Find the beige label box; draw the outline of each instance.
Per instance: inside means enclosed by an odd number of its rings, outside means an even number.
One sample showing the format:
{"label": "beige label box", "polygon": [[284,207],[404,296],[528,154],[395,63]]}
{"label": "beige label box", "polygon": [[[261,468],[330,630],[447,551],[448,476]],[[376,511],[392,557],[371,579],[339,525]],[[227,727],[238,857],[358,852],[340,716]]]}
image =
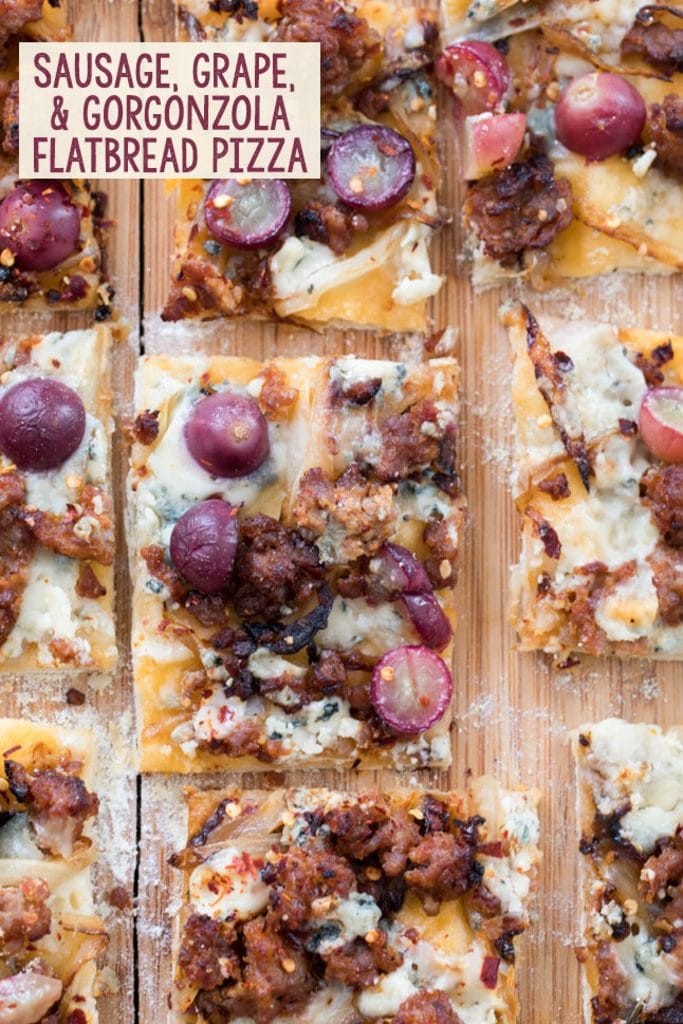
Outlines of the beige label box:
{"label": "beige label box", "polygon": [[283,178],[296,179],[320,177],[320,48],[318,43],[159,43],[21,43],[20,48],[20,176],[28,178]]}

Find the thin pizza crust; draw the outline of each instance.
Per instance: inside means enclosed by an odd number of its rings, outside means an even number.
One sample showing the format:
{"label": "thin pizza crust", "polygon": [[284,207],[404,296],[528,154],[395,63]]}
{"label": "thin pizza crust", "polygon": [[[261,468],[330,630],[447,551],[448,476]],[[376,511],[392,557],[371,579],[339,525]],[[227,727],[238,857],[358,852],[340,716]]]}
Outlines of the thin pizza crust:
{"label": "thin pizza crust", "polygon": [[[23,509],[30,516],[31,507],[59,516],[75,514],[75,528],[86,537],[100,529],[86,507],[78,504],[85,487],[95,488],[103,497],[92,500],[93,513],[110,522],[111,508],[107,511],[106,500],[111,504],[110,443],[113,428],[109,365],[112,340],[109,328],[101,324],[95,328],[35,336],[4,346],[0,351],[3,372],[0,381],[0,391],[33,376],[54,377],[75,390],[84,402],[87,415],[85,438],[75,453],[59,468],[47,472],[19,474],[26,487]],[[109,670],[116,660],[113,614],[114,584],[113,565],[64,556],[38,543],[29,564],[20,597],[18,616],[0,649],[0,672],[19,672],[38,669],[93,668]],[[87,565],[106,592],[98,597],[79,596],[75,588],[82,568]],[[0,474],[12,474],[15,469],[5,456],[0,454]]]}
{"label": "thin pizza crust", "polygon": [[[439,359],[417,366],[349,357],[277,359],[265,365],[243,357],[143,357],[137,374],[136,411],[158,413],[158,434],[151,444],[135,443],[131,458],[131,504],[129,528],[134,586],[132,647],[143,770],[194,772],[219,768],[267,769],[268,763],[252,755],[230,756],[215,742],[248,719],[261,723],[263,741],[281,743],[270,751],[275,763],[293,765],[447,764],[450,759],[449,714],[422,735],[396,741],[387,736],[377,749],[363,739],[364,727],[352,716],[343,692],[332,700],[319,700],[293,711],[288,710],[284,686],[278,702],[255,695],[247,700],[227,696],[232,683],[220,650],[208,642],[220,624],[202,627],[175,602],[163,584],[150,571],[140,552],[156,545],[165,553],[174,523],[194,502],[218,495],[240,507],[239,519],[266,514],[289,528],[307,516],[320,558],[331,580],[364,553],[373,554],[388,537],[425,559],[430,553],[422,537],[428,523],[441,523],[454,557],[464,512],[459,490],[450,497],[433,482],[431,468],[393,484],[370,484],[365,500],[374,509],[361,536],[349,533],[348,521],[329,512],[325,527],[305,505],[297,505],[304,494],[308,470],[320,468],[324,480],[336,482],[354,460],[365,460],[371,467],[380,454],[379,429],[385,420],[425,401],[435,403],[437,421],[424,429],[445,430],[449,452],[456,423],[458,369],[453,359]],[[254,475],[230,482],[213,479],[193,462],[185,446],[181,429],[190,410],[201,397],[201,388],[233,388],[257,399],[269,425],[271,456]],[[345,599],[337,594],[325,629],[316,634],[316,644],[323,651],[354,651],[371,665],[388,649],[419,641],[411,624],[394,603],[372,607],[361,597]],[[249,672],[264,681],[288,672],[299,678],[307,671],[308,658],[303,650],[290,661],[261,647],[249,658]],[[442,559],[436,597],[451,623],[455,623],[451,562]],[[338,390],[370,382],[377,397],[353,407],[335,398]],[[272,400],[274,379],[281,393],[289,393],[288,404],[280,409]],[[452,641],[440,655],[450,665]],[[230,623],[240,625],[231,612]],[[357,671],[349,679],[360,682]]]}
{"label": "thin pizza crust", "polygon": [[[371,806],[381,800],[391,813],[404,813],[424,824],[426,806],[442,805],[450,819],[462,823],[480,815],[479,835],[482,845],[478,873],[489,892],[499,901],[497,915],[485,922],[466,896],[442,902],[435,914],[427,914],[415,892],[409,892],[396,913],[384,918],[373,898],[352,894],[336,908],[321,910],[321,915],[343,923],[330,940],[340,947],[372,926],[366,937],[371,942],[378,929],[387,931],[389,947],[403,951],[404,964],[359,992],[343,984],[324,984],[297,1013],[276,1016],[276,1024],[293,1021],[312,1024],[323,1019],[339,1024],[354,1014],[364,1020],[393,1020],[400,1005],[422,990],[443,992],[460,1019],[467,1024],[511,1024],[518,1019],[519,1005],[510,937],[505,958],[501,958],[507,924],[523,933],[529,922],[529,904],[534,891],[539,852],[538,792],[502,789],[491,776],[473,779],[464,793],[397,790],[380,797],[377,793],[351,794],[323,789],[260,791],[187,789],[188,846],[171,861],[184,871],[182,904],[174,919],[174,945],[176,962],[184,925],[191,913],[208,915],[217,920],[249,919],[265,911],[269,892],[254,872],[258,863],[277,863],[276,851],[328,842],[329,830],[323,823],[327,812]],[[177,966],[168,1024],[198,1024],[206,1019],[192,1007],[197,991]],[[232,892],[244,892],[237,915],[230,909]],[[326,926],[326,921],[308,921],[312,929]],[[232,861],[226,861],[225,849],[235,852]],[[381,877],[382,871],[369,868],[372,877]]]}
{"label": "thin pizza crust", "polygon": [[[0,805],[5,812],[11,806],[13,814],[0,826],[0,886],[19,886],[24,879],[43,879],[49,887],[48,905],[52,914],[51,931],[6,963],[0,951],[0,965],[7,974],[29,968],[32,960],[40,958],[63,984],[63,992],[58,1008],[61,1021],[77,1010],[82,1012],[81,1024],[97,1024],[98,1016],[94,990],[97,957],[106,947],[108,939],[104,924],[94,913],[90,868],[98,852],[87,827],[68,858],[41,851],[33,840],[26,817],[9,796],[4,768],[0,768]],[[67,728],[17,719],[0,719],[0,756],[10,758],[30,770],[58,769],[67,767],[89,786],[93,780],[95,757],[94,737],[88,730]]]}
{"label": "thin pizza crust", "polygon": [[[680,386],[683,375],[683,339],[663,332],[541,317],[538,322],[526,307],[515,306],[503,314],[514,356],[513,395],[516,430],[514,495],[522,517],[520,559],[513,573],[511,613],[523,650],[541,649],[560,657],[575,651],[593,654],[679,658],[683,655],[683,631],[674,608],[664,605],[667,573],[673,573],[670,583],[673,593],[680,560],[678,550],[665,543],[649,503],[640,493],[644,474],[661,466],[640,439],[637,424],[640,404],[647,387],[642,366],[657,367],[663,383]],[[541,363],[547,368],[559,360],[558,386],[554,393]]]}
{"label": "thin pizza crust", "polygon": [[665,887],[653,894],[652,885],[657,886],[657,855],[669,846],[677,847],[677,833],[683,823],[683,728],[675,726],[666,731],[655,725],[612,719],[582,726],[572,739],[577,763],[583,899],[582,928],[585,946],[580,958],[584,963],[585,1021],[589,1024],[599,1017],[603,1022],[636,1019],[678,1003],[683,987],[674,942],[667,951],[665,939],[669,931],[666,922],[679,879],[674,868]]}
{"label": "thin pizza crust", "polygon": [[[317,329],[335,326],[370,327],[393,332],[424,330],[427,325],[427,302],[440,289],[443,279],[431,269],[429,243],[439,220],[436,197],[440,174],[436,149],[436,99],[433,79],[425,67],[417,73],[420,50],[431,45],[433,15],[417,7],[397,7],[382,0],[361,0],[348,10],[369,23],[382,39],[382,50],[360,71],[367,86],[376,81],[390,96],[388,109],[378,116],[378,122],[393,128],[410,140],[418,161],[414,184],[393,220],[385,214],[378,225],[360,233],[343,254],[336,254],[328,244],[295,235],[290,228],[278,248],[264,254],[271,291],[263,307],[246,308],[238,294],[241,273],[225,260],[235,258],[206,231],[202,203],[210,182],[186,181],[178,185],[179,215],[175,233],[176,256],[172,268],[173,286],[163,317],[172,320],[240,315],[292,320]],[[258,0],[258,17],[217,9],[205,0],[192,0],[178,4],[178,36],[182,39],[268,42],[282,11],[274,0]],[[334,132],[373,122],[342,94],[334,103],[323,103],[322,127]],[[291,188],[302,191],[300,206],[312,196],[311,182],[293,183]],[[329,189],[321,189],[321,200],[330,203]],[[248,279],[244,284],[247,294],[254,288]],[[401,76],[403,64],[410,73]]]}

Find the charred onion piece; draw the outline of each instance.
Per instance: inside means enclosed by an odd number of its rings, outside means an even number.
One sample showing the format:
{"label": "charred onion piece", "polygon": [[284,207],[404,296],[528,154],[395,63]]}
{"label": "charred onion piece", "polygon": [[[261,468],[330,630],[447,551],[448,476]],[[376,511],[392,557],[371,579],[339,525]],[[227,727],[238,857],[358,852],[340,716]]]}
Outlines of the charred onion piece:
{"label": "charred onion piece", "polygon": [[326,628],[333,603],[333,594],[328,584],[324,582],[319,591],[319,603],[313,610],[294,622],[284,624],[280,623],[267,624],[257,623],[245,623],[244,629],[254,642],[280,655],[294,654],[310,644],[319,631]]}
{"label": "charred onion piece", "polygon": [[566,383],[556,357],[538,323],[527,307],[523,306],[527,327],[527,350],[534,367],[537,386],[547,405],[566,451],[577,467],[582,481],[587,491],[590,489],[590,479],[592,468],[585,440],[578,417],[571,405]]}

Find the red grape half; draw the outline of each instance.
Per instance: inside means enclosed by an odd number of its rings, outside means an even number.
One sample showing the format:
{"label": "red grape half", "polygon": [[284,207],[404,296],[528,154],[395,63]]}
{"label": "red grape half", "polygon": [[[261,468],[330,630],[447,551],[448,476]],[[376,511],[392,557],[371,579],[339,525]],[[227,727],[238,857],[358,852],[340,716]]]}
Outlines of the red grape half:
{"label": "red grape half", "polygon": [[640,430],[643,440],[652,453],[660,460],[671,463],[683,463],[683,388],[669,386],[650,388],[644,396],[640,411]]}
{"label": "red grape half", "polygon": [[380,658],[373,671],[371,685],[371,699],[374,709],[382,720],[395,731],[406,734],[416,734],[426,731],[443,717],[451,701],[453,689],[453,681],[450,671],[441,657],[427,647],[415,645],[407,645],[390,650]]}
{"label": "red grape half", "polygon": [[60,183],[44,181],[32,181],[19,186],[7,195],[0,205],[0,248],[9,248],[14,255],[17,266],[22,270],[43,271],[53,268],[77,251],[80,235],[81,215]]}
{"label": "red grape half", "polygon": [[20,470],[43,471],[59,467],[77,450],[83,439],[86,426],[86,412],[80,396],[64,383],[53,378],[36,378],[21,381],[10,387],[0,398],[0,449]]}
{"label": "red grape half", "polygon": [[437,599],[433,593],[405,593],[400,600],[421,640],[428,646],[437,651],[441,651],[449,644],[452,634],[451,623]]}
{"label": "red grape half", "polygon": [[206,224],[210,232],[221,242],[242,249],[255,249],[267,246],[276,240],[287,223],[291,209],[291,196],[287,184],[280,180],[256,180],[243,182],[232,179],[214,181],[207,192],[204,210]]}
{"label": "red grape half", "polygon": [[198,464],[211,475],[222,478],[233,478],[245,476],[255,471],[268,457],[270,450],[267,422],[255,401],[248,397],[227,391],[217,393],[201,400],[194,408],[185,426],[185,437],[189,452]]}
{"label": "red grape half", "polygon": [[219,499],[208,499],[193,506],[178,520],[173,529],[170,541],[170,552],[173,563],[185,579],[201,593],[210,594],[221,590],[229,583],[234,563],[238,537],[237,508]]}
{"label": "red grape half", "polygon": [[646,121],[646,105],[641,95],[628,80],[612,73],[590,72],[575,79],[567,85],[559,97],[555,111],[556,128],[558,139],[566,148],[591,160],[602,160],[625,151],[639,140]]}
{"label": "red grape half", "polygon": [[436,59],[436,71],[438,78],[453,91],[463,116],[467,116],[500,110],[510,86],[510,70],[504,56],[491,44],[477,40],[466,40],[447,46]]}
{"label": "red grape half", "polygon": [[326,162],[326,170],[330,185],[341,199],[350,207],[370,211],[380,211],[395,205],[407,194],[415,177],[416,167],[414,152],[408,140],[392,129],[378,125],[361,125],[344,133],[331,145]]}

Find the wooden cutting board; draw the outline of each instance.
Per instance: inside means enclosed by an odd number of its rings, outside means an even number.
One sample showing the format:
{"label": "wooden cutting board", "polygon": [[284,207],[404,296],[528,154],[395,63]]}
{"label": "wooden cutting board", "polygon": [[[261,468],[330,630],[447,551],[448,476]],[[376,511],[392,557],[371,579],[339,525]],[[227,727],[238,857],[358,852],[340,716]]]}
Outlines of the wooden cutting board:
{"label": "wooden cutting board", "polygon": [[[518,945],[523,1024],[578,1024],[581,1018],[580,976],[573,948],[578,939],[577,852],[574,775],[566,734],[581,723],[613,715],[667,725],[683,721],[683,665],[648,662],[591,661],[570,672],[554,670],[542,656],[517,654],[507,618],[508,568],[516,556],[518,521],[509,493],[511,420],[509,355],[497,315],[502,302],[519,295],[535,310],[683,332],[683,280],[671,278],[579,285],[569,291],[539,295],[513,286],[474,295],[459,255],[462,240],[458,229],[460,198],[448,96],[440,97],[445,182],[440,201],[449,222],[435,244],[435,265],[448,279],[432,310],[436,327],[453,326],[462,373],[459,454],[470,519],[462,541],[458,595],[460,622],[456,640],[453,766],[450,772],[416,773],[288,773],[287,782],[357,787],[375,783],[462,786],[468,773],[492,772],[504,783],[537,786],[541,791],[543,861],[531,930]],[[118,977],[121,991],[102,998],[102,1024],[162,1024],[171,980],[170,921],[177,903],[179,876],[166,865],[169,854],[183,842],[182,777],[136,779],[133,767],[133,704],[129,658],[130,596],[123,531],[125,453],[119,428],[114,441],[119,551],[117,578],[119,669],[114,680],[80,679],[88,695],[84,708],[68,708],[64,699],[72,678],[16,679],[0,691],[1,714],[27,714],[72,723],[88,722],[96,729],[103,762],[101,836],[103,855],[96,882],[100,896],[119,883],[136,892],[136,914],[115,912],[103,901],[113,939],[105,958]],[[129,335],[114,351],[114,384],[119,418],[130,411],[133,367],[138,351],[226,352],[264,358],[277,354],[354,352],[363,356],[388,357],[420,352],[417,345],[360,332],[334,331],[321,335],[291,327],[254,324],[162,325],[158,315],[166,293],[176,199],[159,183],[108,182],[110,213],[117,223],[111,234],[110,269],[117,292],[117,309]],[[170,41],[174,34],[172,0],[100,0],[70,0],[76,39]],[[87,316],[62,315],[7,318],[0,329],[7,335],[82,325]],[[254,775],[244,775],[245,786],[255,784]]]}

